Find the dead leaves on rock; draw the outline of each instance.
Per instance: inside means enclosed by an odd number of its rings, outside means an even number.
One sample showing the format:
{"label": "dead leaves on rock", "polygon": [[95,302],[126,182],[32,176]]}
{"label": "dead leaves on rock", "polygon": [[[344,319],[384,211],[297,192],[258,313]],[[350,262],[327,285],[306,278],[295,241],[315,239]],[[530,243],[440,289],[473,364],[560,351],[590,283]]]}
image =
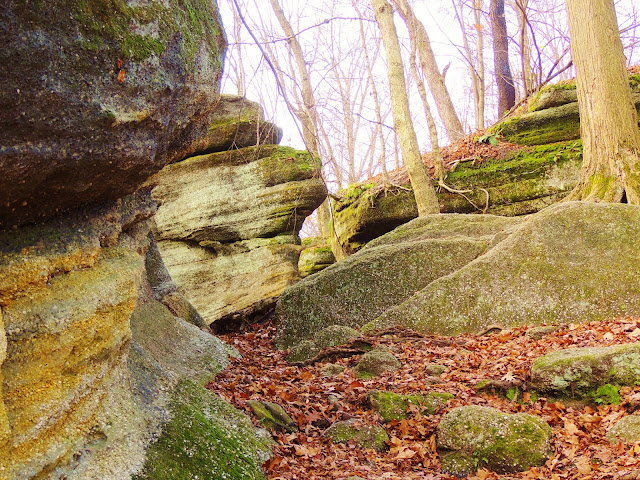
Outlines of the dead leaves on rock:
{"label": "dead leaves on rock", "polygon": [[[208,387],[247,413],[246,400],[279,402],[298,425],[299,432],[270,432],[277,442],[272,458],[263,466],[270,480],[317,479],[343,479],[351,475],[369,479],[450,479],[448,475],[441,473],[436,447],[435,429],[442,415],[452,408],[465,405],[489,406],[511,413],[524,412],[542,417],[553,429],[555,455],[545,466],[503,477],[482,468],[468,478],[482,480],[498,478],[568,480],[640,480],[640,443],[610,445],[605,434],[617,420],[640,409],[640,387],[623,387],[620,391],[621,405],[584,406],[569,400],[560,402],[544,397],[536,398],[527,389],[529,367],[536,357],[564,348],[611,345],[637,341],[640,319],[624,318],[607,322],[563,326],[558,330],[537,340],[525,334],[526,328],[504,330],[483,336],[464,335],[454,338],[427,336],[399,330],[386,332],[386,336],[366,338],[376,346],[386,346],[402,361],[402,369],[368,381],[357,380],[352,371],[360,356],[334,359],[347,370],[335,376],[323,377],[321,371],[327,360],[322,359],[312,365],[292,366],[285,361],[286,352],[275,352],[272,341],[276,329],[269,323],[257,326],[250,332],[227,335],[222,338],[241,352],[242,358],[235,359]],[[324,436],[324,431],[334,422],[353,418],[383,424],[382,419],[366,404],[366,393],[374,389],[404,394],[426,393],[430,391],[448,392],[456,395],[438,415],[424,415],[414,406],[409,418],[384,424],[390,438],[388,452],[358,449],[354,443],[336,445]],[[447,367],[440,377],[429,376],[423,371],[433,362]],[[490,386],[479,391],[475,388],[480,380],[488,380]],[[514,387],[518,393],[511,402],[504,393]]]}

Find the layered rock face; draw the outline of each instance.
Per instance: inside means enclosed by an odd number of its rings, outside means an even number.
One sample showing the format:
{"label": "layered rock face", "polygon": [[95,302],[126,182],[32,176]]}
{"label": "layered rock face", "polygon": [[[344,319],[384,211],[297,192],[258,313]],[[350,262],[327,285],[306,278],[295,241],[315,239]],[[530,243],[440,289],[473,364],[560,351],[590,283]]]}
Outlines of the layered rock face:
{"label": "layered rock face", "polygon": [[0,480],[44,479],[99,480],[186,478],[263,478],[260,466],[268,454],[268,441],[257,436],[249,419],[203,388],[237,353],[201,328],[207,326],[193,306],[181,295],[164,266],[149,231],[157,206],[142,183],[166,164],[196,153],[247,142],[252,135],[264,141],[279,138],[278,129],[249,115],[237,116],[240,103],[253,112],[260,107],[239,99],[220,98],[218,86],[226,44],[215,0],[18,2],[10,0],[0,6],[0,62],[9,65],[0,94],[0,190],[3,194],[0,218]]}
{"label": "layered rock face", "polygon": [[153,195],[160,205],[157,215],[155,232],[160,252],[173,278],[209,324],[243,320],[270,308],[284,289],[299,279],[297,263],[301,248],[297,234],[304,220],[326,197],[326,189],[319,175],[320,164],[307,153],[275,145],[260,145],[194,157],[168,166],[153,178]]}

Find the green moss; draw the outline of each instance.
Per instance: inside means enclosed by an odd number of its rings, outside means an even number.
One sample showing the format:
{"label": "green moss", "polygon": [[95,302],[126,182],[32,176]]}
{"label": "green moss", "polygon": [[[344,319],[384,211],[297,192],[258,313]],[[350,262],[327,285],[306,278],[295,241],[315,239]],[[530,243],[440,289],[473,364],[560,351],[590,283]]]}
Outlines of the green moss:
{"label": "green moss", "polygon": [[413,405],[421,409],[423,414],[428,415],[433,415],[443,408],[447,401],[455,397],[450,393],[430,392],[424,395],[402,395],[391,392],[384,392],[375,390],[368,393],[367,397],[373,409],[387,422],[394,420],[398,421],[408,417],[409,406]]}
{"label": "green moss", "polygon": [[301,151],[288,147],[278,146],[271,149],[270,155],[262,157],[258,162],[260,174],[264,180],[266,186],[271,186],[284,183],[320,177],[320,173],[321,163],[319,159],[311,156],[307,151]]}
{"label": "green moss", "polygon": [[280,405],[272,402],[264,402],[252,400],[246,402],[248,407],[250,407],[260,423],[262,425],[267,428],[286,431],[293,432],[298,430],[297,426],[293,420]]}
{"label": "green moss", "polygon": [[620,387],[613,385],[609,384],[605,384],[597,388],[597,389],[592,395],[595,403],[600,404],[612,404],[617,405],[621,403],[621,398],[619,393]]}
{"label": "green moss", "polygon": [[378,451],[383,451],[387,449],[387,442],[389,439],[387,432],[382,426],[376,425],[361,425],[354,419],[344,421],[340,421],[333,424],[326,432],[327,437],[331,438],[336,443],[348,443],[352,441],[360,448],[365,448],[374,449]]}
{"label": "green moss", "polygon": [[[149,449],[146,462],[142,472],[131,477],[135,480],[192,480],[197,478],[206,479],[265,479],[261,469],[260,451],[265,451],[269,442],[255,439],[250,422],[232,407],[203,388],[189,381],[183,381],[177,387],[172,399],[173,417],[165,427],[163,433]],[[235,429],[219,420],[226,417],[233,418],[238,423]]]}

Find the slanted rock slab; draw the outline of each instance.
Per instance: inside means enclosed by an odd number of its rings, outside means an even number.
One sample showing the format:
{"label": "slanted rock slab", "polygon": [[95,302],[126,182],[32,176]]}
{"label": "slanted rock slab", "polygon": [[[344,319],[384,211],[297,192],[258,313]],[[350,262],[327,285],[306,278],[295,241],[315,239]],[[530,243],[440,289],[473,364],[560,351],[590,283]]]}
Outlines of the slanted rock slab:
{"label": "slanted rock slab", "polygon": [[439,277],[454,272],[486,251],[490,245],[522,220],[486,215],[432,215],[417,219],[376,240],[360,252],[287,289],[278,301],[275,314],[278,324],[277,346],[284,349],[303,339],[313,337],[317,332],[330,325],[361,326],[393,306],[401,303]]}
{"label": "slanted rock slab", "polygon": [[297,431],[298,428],[295,422],[287,413],[281,405],[272,402],[264,401],[249,400],[246,403],[251,409],[258,420],[263,426],[280,430],[285,430],[290,432]]}
{"label": "slanted rock slab", "polygon": [[531,467],[542,465],[553,455],[551,427],[539,417],[527,414],[508,414],[492,408],[477,406],[466,406],[456,408],[445,414],[437,428],[437,446],[441,459],[443,472],[458,476],[464,476],[480,467],[488,468],[498,473],[509,473],[527,470]]}
{"label": "slanted rock slab", "polygon": [[593,391],[606,384],[634,386],[640,382],[640,343],[632,343],[607,347],[592,347],[565,349],[553,352],[536,359],[531,366],[531,387],[538,390],[563,395],[570,395],[576,392],[584,394]]}
{"label": "slanted rock slab", "polygon": [[437,279],[403,303],[388,310],[372,322],[362,327],[363,332],[400,325],[423,333],[453,335],[464,333],[480,333],[490,325],[506,327],[555,323],[579,323],[640,314],[640,270],[636,267],[640,252],[640,207],[622,204],[566,202],[548,208],[527,218],[513,233],[486,253],[453,273]]}

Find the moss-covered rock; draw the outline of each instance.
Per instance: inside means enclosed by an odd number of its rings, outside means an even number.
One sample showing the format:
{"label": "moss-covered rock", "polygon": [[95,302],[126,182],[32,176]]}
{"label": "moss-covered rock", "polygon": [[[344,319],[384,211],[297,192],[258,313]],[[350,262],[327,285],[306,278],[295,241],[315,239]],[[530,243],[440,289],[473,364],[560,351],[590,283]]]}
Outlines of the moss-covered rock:
{"label": "moss-covered rock", "polygon": [[[578,180],[582,153],[581,142],[572,142],[526,148],[504,159],[486,161],[477,165],[471,163],[459,165],[447,178],[447,184],[458,190],[473,190],[466,197],[443,190],[438,193],[441,213],[469,213],[480,212],[486,209],[486,213],[512,216],[533,213],[559,200],[574,187]],[[350,255],[357,251],[368,242],[417,217],[417,209],[412,191],[404,189],[382,191],[373,188],[363,189],[353,188],[333,205],[333,223],[338,245],[334,249]]]}
{"label": "moss-covered rock", "polygon": [[462,215],[432,215],[421,219],[417,219],[378,239],[362,251],[287,289],[279,299],[275,314],[278,324],[277,346],[285,348],[303,339],[311,337],[328,325],[344,325],[355,327],[362,325],[391,307],[402,302],[437,278],[453,272],[486,251],[491,243],[521,221],[494,216]]}
{"label": "moss-covered rock", "polygon": [[386,443],[389,439],[387,432],[382,426],[374,425],[364,424],[356,419],[336,422],[326,430],[325,435],[336,443],[348,443],[352,441],[359,447],[365,449],[373,449],[379,451],[383,451],[388,448]]}
{"label": "moss-covered rock", "polygon": [[265,478],[261,469],[263,461],[267,458],[271,441],[267,438],[256,438],[251,422],[247,418],[221,399],[193,382],[183,381],[176,387],[171,399],[172,418],[165,426],[162,433],[148,451],[145,465],[141,472],[133,476],[131,480],[158,480],[170,478],[175,480],[210,479],[256,480]]}
{"label": "moss-covered rock", "polygon": [[612,444],[616,444],[620,442],[627,443],[634,443],[640,441],[640,415],[629,415],[620,419],[611,427],[607,433],[607,438]]}
{"label": "moss-covered rock", "polygon": [[402,304],[392,308],[372,322],[362,327],[363,331],[388,328],[393,325],[401,325],[423,332],[455,335],[464,332],[479,332],[490,325],[512,326],[593,321],[640,313],[640,272],[632,266],[640,255],[637,239],[640,234],[640,207],[620,204],[602,204],[570,202],[556,205],[530,217],[507,238],[483,255],[454,273],[436,280]]}
{"label": "moss-covered rock", "polygon": [[358,378],[367,379],[382,375],[387,372],[394,372],[402,366],[401,362],[390,352],[382,348],[378,348],[364,354],[354,369],[354,372]]}
{"label": "moss-covered rock", "polygon": [[430,392],[426,394],[402,395],[392,392],[385,392],[377,390],[373,390],[367,393],[367,401],[376,412],[387,422],[394,420],[398,421],[408,417],[409,406],[413,405],[419,409],[426,415],[433,415],[442,409],[448,400],[454,398],[454,395],[448,393],[434,392]]}
{"label": "moss-covered rock", "polygon": [[330,245],[329,246],[325,240],[324,244],[308,246],[308,247],[303,246],[300,256],[298,267],[300,277],[303,278],[320,271],[335,263],[335,258]]}
{"label": "moss-covered rock", "polygon": [[458,476],[464,476],[480,467],[491,469],[499,473],[510,473],[526,470],[533,466],[542,465],[553,455],[551,427],[539,417],[527,414],[507,414],[492,408],[476,406],[457,407],[445,414],[437,428],[437,445],[441,458],[443,471]]}
{"label": "moss-covered rock", "polygon": [[45,219],[80,205],[112,201],[132,192],[171,158],[188,135],[208,129],[208,116],[217,101],[226,42],[216,2],[208,0],[151,0],[143,2],[120,0],[41,0],[37,1],[7,0],[0,11],[1,41],[0,63],[13,66],[6,73],[0,95],[0,105],[4,113],[0,118],[0,162],[3,166],[0,188],[4,196],[0,209],[0,229]]}
{"label": "moss-covered rock", "polygon": [[298,428],[295,422],[287,413],[281,405],[271,402],[263,401],[249,400],[246,403],[261,424],[267,428],[270,428],[280,430],[285,430],[290,432],[297,431]]}
{"label": "moss-covered rock", "polygon": [[424,373],[428,375],[435,376],[439,376],[447,370],[447,367],[444,365],[432,363],[431,363],[424,365]]}
{"label": "moss-covered rock", "polygon": [[552,392],[559,395],[571,395],[576,392],[583,394],[594,392],[600,387],[607,384],[632,386],[640,383],[640,343],[633,343],[606,347],[594,347],[565,349],[553,352],[536,359],[531,366],[531,387],[541,391]]}

